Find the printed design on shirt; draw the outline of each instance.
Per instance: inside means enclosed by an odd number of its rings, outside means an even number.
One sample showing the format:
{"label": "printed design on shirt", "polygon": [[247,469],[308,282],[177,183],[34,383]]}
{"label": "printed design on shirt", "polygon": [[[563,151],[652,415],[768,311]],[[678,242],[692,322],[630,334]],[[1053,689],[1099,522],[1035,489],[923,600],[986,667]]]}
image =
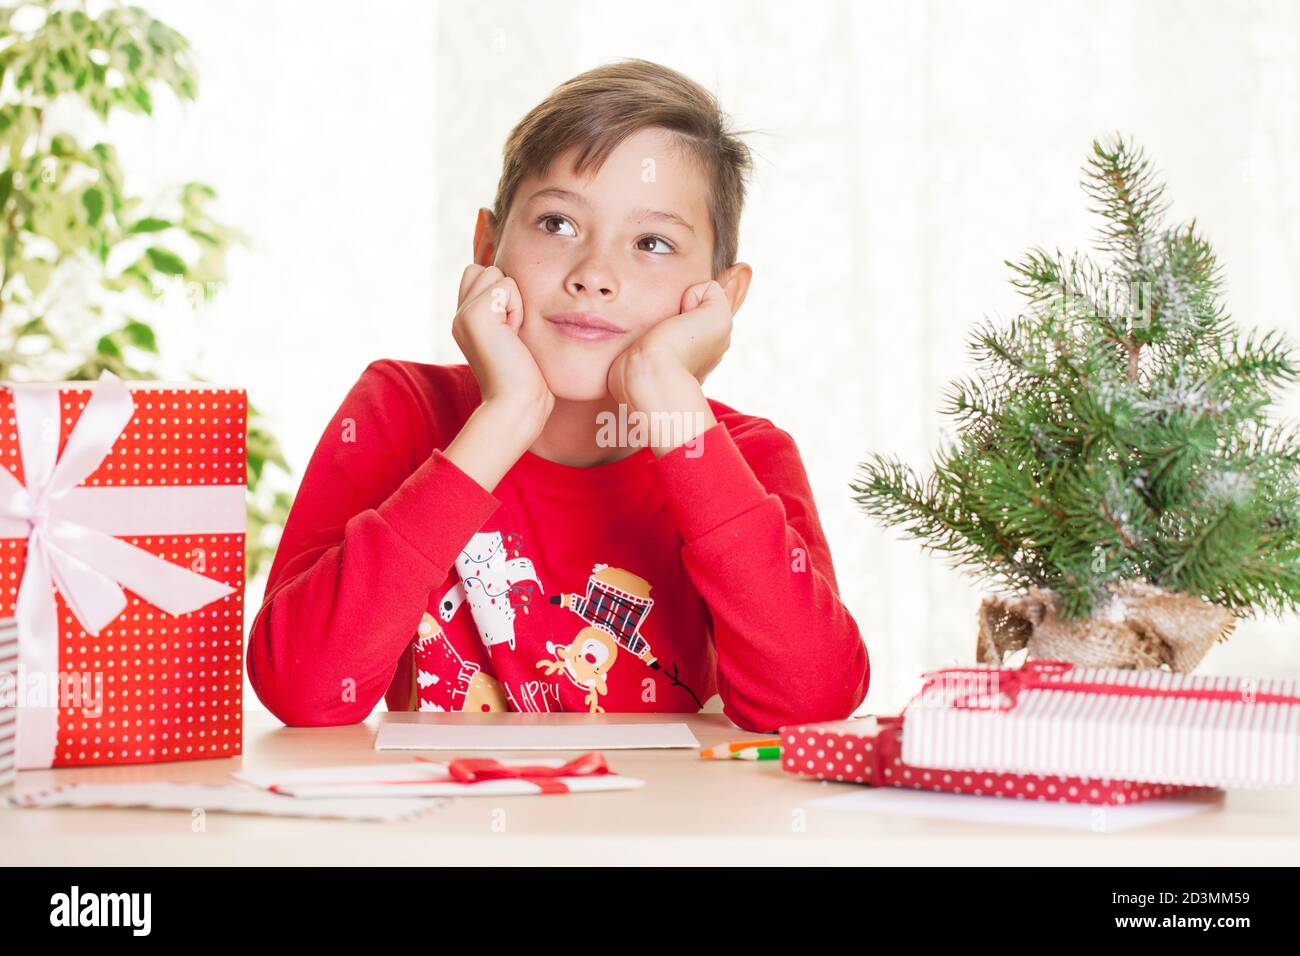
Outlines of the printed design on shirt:
{"label": "printed design on shirt", "polygon": [[531,559],[519,556],[518,544],[523,536],[513,533],[507,536],[498,531],[474,534],[454,562],[460,581],[447,591],[439,605],[439,615],[444,622],[450,622],[463,604],[468,603],[473,620],[485,648],[504,643],[515,650],[515,620],[518,607],[528,613],[534,590],[545,593]]}
{"label": "printed design on shirt", "polygon": [[587,692],[584,699],[591,713],[604,713],[605,709],[599,704],[599,696],[608,692],[608,686],[605,678],[617,659],[619,647],[614,638],[604,630],[594,627],[584,627],[577,634],[570,645],[558,645],[551,641],[546,642],[547,651],[555,656],[550,660],[545,659],[537,661],[537,667],[542,668],[549,676],[561,671],[577,686]]}
{"label": "printed design on shirt", "polygon": [[536,679],[528,681],[522,681],[513,685],[508,681],[503,682],[504,691],[514,710],[518,712],[543,712],[562,711],[563,708],[559,693],[559,684],[553,680]]}
{"label": "printed design on shirt", "polygon": [[651,583],[624,569],[611,567],[606,564],[595,564],[588,580],[585,594],[567,593],[551,596],[549,602],[574,611],[591,626],[607,632],[618,644],[651,666],[655,660],[648,641],[639,631],[655,601],[650,597]]}
{"label": "printed design on shirt", "polygon": [[663,671],[673,685],[685,689],[702,709],[698,696],[678,679],[677,666],[663,670],[641,628],[655,602],[650,593],[652,585],[643,578],[625,569],[597,562],[593,567],[584,594],[566,593],[550,596],[549,601],[578,614],[588,626],[579,631],[570,645],[558,645],[548,641],[547,649],[555,659],[538,661],[537,666],[550,674],[563,670],[575,684],[587,691],[586,701],[592,713],[605,712],[598,702],[599,695],[607,692],[606,677],[623,649],[652,669]]}
{"label": "printed design on shirt", "polygon": [[477,662],[464,660],[448,638],[439,621],[426,611],[418,627],[418,635],[413,649],[415,678],[417,686],[418,710],[438,712],[476,712],[507,711],[506,696],[499,681],[493,676],[483,671]]}

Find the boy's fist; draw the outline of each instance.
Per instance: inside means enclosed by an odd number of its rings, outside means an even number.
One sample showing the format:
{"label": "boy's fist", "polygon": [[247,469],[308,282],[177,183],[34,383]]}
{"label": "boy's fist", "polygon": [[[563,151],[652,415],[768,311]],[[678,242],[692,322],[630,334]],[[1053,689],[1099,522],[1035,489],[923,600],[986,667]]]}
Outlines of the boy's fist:
{"label": "boy's fist", "polygon": [[532,354],[518,335],[524,321],[524,305],[517,283],[496,267],[471,264],[463,274],[459,289],[458,308],[452,323],[452,335],[475,375],[484,403],[493,402],[535,411],[543,424],[554,406],[554,398]]}
{"label": "boy's fist", "polygon": [[730,344],[733,316],[729,299],[723,287],[714,279],[689,286],[683,293],[679,314],[663,319],[616,357],[609,370],[608,381],[611,394],[619,401],[631,404],[635,384],[632,379],[650,369],[652,374],[666,374],[676,378],[682,372],[688,373],[700,386],[721,360]]}

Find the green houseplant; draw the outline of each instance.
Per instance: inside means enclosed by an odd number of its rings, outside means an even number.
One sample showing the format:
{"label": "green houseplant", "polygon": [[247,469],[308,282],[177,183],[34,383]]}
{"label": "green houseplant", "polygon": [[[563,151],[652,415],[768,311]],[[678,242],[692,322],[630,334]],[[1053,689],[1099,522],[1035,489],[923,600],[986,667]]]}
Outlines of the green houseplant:
{"label": "green houseplant", "polygon": [[1210,244],[1191,224],[1165,227],[1163,188],[1141,150],[1119,136],[1094,144],[1083,184],[1101,223],[1098,247],[1107,260],[1036,249],[1010,266],[1026,310],[1003,325],[987,322],[969,340],[977,374],[952,385],[943,411],[956,422],[956,440],[936,454],[933,473],[923,478],[898,459],[876,453],[851,487],[862,510],[1013,595],[987,597],[981,608],[978,659],[991,663],[1025,647],[1031,657],[1057,657],[1095,666],[1193,668],[1213,643],[1226,637],[1237,619],[1259,611],[1294,612],[1300,599],[1300,450],[1296,429],[1270,420],[1275,389],[1300,377],[1300,365],[1276,332],[1240,334],[1220,303],[1222,273]]}
{"label": "green houseplant", "polygon": [[[219,222],[209,210],[217,195],[210,185],[186,181],[153,205],[126,192],[116,150],[110,142],[87,143],[54,122],[60,109],[104,122],[116,111],[152,115],[154,94],[163,87],[183,101],[197,96],[197,80],[186,38],[139,7],[117,5],[93,17],[84,1],[42,0],[0,11],[0,380],[91,380],[106,368],[123,379],[159,378],[159,343],[142,306],[180,287],[192,307],[210,301],[224,283],[226,254],[233,243],[247,241],[240,232]],[[287,476],[289,466],[264,418],[250,403],[247,444],[249,501],[246,573],[251,579],[274,550],[274,535],[287,516],[291,495],[275,488],[274,471]]]}

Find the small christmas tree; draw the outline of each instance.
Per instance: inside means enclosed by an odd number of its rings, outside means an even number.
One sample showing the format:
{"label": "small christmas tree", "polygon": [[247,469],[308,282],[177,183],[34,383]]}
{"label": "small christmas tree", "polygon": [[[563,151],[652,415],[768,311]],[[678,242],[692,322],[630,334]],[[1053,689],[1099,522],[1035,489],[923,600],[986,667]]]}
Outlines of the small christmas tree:
{"label": "small christmas tree", "polygon": [[977,375],[952,384],[942,411],[955,419],[957,440],[934,455],[934,473],[924,479],[896,458],[875,454],[851,487],[863,510],[1003,589],[1050,594],[1062,621],[1102,617],[1122,581],[1203,599],[1240,617],[1262,610],[1294,611],[1300,594],[1300,518],[1297,507],[1297,431],[1269,422],[1273,388],[1297,379],[1297,362],[1274,332],[1241,337],[1219,303],[1222,276],[1210,244],[1190,225],[1164,228],[1164,190],[1141,150],[1118,136],[1094,144],[1083,186],[1103,220],[1097,245],[1109,262],[1036,249],[1010,266],[1026,310],[1002,327],[986,321],[969,340]]}

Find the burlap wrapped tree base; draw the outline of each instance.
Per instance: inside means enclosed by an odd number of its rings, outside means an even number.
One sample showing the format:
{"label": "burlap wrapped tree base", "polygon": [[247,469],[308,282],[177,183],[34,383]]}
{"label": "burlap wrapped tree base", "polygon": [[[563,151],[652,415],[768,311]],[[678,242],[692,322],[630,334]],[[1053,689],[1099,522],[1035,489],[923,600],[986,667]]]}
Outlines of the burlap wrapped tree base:
{"label": "burlap wrapped tree base", "polygon": [[1063,660],[1087,667],[1145,668],[1167,665],[1174,671],[1187,672],[1195,668],[1214,643],[1227,637],[1235,626],[1235,619],[1229,610],[1194,597],[1137,581],[1123,581],[1112,586],[1113,600],[1082,621],[1066,622],[1056,617],[1056,594],[1048,589],[1031,588],[1025,596],[1012,598],[987,596],[979,609],[978,662],[1001,665],[1009,654],[1027,647],[1029,658]]}

